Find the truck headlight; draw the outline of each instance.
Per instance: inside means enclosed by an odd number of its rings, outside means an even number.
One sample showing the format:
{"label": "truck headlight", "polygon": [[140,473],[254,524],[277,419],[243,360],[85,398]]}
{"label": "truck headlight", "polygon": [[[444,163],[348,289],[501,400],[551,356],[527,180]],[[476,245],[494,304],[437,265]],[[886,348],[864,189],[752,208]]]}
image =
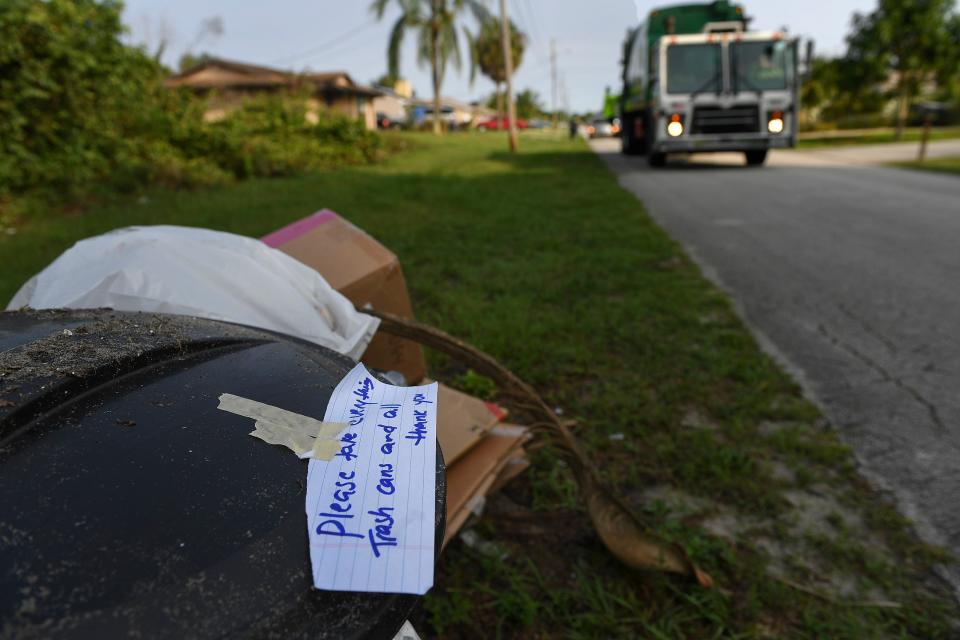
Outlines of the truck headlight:
{"label": "truck headlight", "polygon": [[784,125],[783,112],[776,111],[768,114],[768,122],[767,127],[769,132],[773,134],[781,134],[784,130]]}
{"label": "truck headlight", "polygon": [[670,120],[666,128],[668,135],[672,137],[678,137],[682,135],[684,131],[684,128],[681,115],[675,113],[670,116]]}

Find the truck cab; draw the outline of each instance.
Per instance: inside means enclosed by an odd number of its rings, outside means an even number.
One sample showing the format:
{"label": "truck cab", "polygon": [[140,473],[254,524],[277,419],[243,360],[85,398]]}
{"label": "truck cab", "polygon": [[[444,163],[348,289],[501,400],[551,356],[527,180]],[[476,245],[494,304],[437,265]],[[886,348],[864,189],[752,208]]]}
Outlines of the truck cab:
{"label": "truck cab", "polygon": [[[621,137],[624,154],[647,154],[651,165],[662,166],[668,153],[686,152],[743,151],[748,165],[762,165],[769,149],[795,146],[798,108],[797,42],[789,39],[781,32],[746,32],[746,19],[703,23],[701,33],[670,33],[672,23],[666,19],[667,31],[662,34],[649,34],[647,23],[631,33],[625,48],[623,97],[621,101]],[[657,13],[651,12],[651,22]]]}

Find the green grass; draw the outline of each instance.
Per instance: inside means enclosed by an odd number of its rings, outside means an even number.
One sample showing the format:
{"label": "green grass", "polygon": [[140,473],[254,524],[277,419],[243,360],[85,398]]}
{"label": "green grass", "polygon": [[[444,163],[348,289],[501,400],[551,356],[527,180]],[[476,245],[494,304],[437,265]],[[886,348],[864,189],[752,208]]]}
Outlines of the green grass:
{"label": "green grass", "polygon": [[[862,135],[833,138],[829,137],[809,139],[799,139],[797,148],[813,148],[903,142],[918,142],[922,135],[922,127],[906,128],[899,142],[895,136],[894,129],[881,129]],[[960,138],[960,127],[936,127],[931,130],[929,141],[956,139]]]}
{"label": "green grass", "polygon": [[[454,638],[492,637],[805,638],[950,637],[953,603],[929,570],[943,555],[916,541],[903,518],[859,479],[848,451],[788,377],[762,352],[721,295],[580,141],[524,137],[520,155],[507,155],[503,136],[450,136],[440,140],[419,136],[415,148],[379,166],[354,168],[302,178],[252,181],[221,190],[190,192],[153,191],[140,200],[115,201],[72,214],[47,213],[0,240],[0,298],[9,298],[21,282],[79,238],[124,225],[168,223],[203,226],[258,236],[322,207],[331,207],[373,234],[400,256],[418,316],[488,351],[543,392],[548,401],[579,421],[578,434],[609,485],[661,535],[683,545],[717,580],[717,589],[703,590],[684,578],[628,570],[612,558],[593,534],[568,471],[547,448],[532,453],[533,468],[491,500],[473,529],[504,552],[490,556],[455,539],[438,564],[436,585],[413,618],[424,635]],[[432,373],[482,394],[490,392],[483,379],[431,353]],[[831,496],[832,506],[819,520],[791,505],[793,496]],[[774,577],[777,573],[825,593],[813,596]],[[895,609],[870,606],[876,592],[903,605]],[[731,522],[726,533],[707,525],[724,516]],[[857,587],[850,593],[836,593],[831,580]]]}
{"label": "green grass", "polygon": [[924,162],[916,162],[918,161],[895,163],[893,166],[905,168],[938,172],[960,175],[960,156],[954,156],[950,157],[943,157],[925,160]]}

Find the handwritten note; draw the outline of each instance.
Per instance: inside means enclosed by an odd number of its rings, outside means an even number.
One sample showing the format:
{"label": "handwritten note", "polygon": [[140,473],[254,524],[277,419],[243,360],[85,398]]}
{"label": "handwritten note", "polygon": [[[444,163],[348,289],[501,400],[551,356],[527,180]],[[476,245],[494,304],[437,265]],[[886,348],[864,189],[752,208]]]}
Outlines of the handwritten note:
{"label": "handwritten note", "polygon": [[324,421],[349,424],[339,436],[339,449],[329,461],[312,459],[309,463],[306,505],[310,551],[315,588],[328,590],[424,594],[432,586],[434,571],[436,427],[437,385],[398,388],[375,379],[360,363],[338,384],[328,404]]}

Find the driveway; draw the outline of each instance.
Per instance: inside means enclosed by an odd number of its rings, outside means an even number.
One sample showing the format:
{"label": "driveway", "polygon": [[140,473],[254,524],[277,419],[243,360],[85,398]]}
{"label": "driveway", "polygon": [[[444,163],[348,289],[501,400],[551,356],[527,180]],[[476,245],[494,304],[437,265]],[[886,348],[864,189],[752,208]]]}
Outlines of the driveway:
{"label": "driveway", "polygon": [[[878,145],[772,153],[768,168],[743,168],[742,153],[694,157],[662,169],[648,169],[644,159],[620,156],[616,140],[591,141],[591,146],[618,177],[621,185],[642,200],[653,217],[697,259],[706,274],[728,290],[762,345],[790,369],[853,448],[868,478],[894,493],[904,513],[914,519],[923,539],[944,545],[960,558],[960,177],[872,166],[876,163],[912,158],[917,145]],[[960,155],[960,141],[932,143],[929,155]],[[960,565],[945,570],[960,594]]]}

